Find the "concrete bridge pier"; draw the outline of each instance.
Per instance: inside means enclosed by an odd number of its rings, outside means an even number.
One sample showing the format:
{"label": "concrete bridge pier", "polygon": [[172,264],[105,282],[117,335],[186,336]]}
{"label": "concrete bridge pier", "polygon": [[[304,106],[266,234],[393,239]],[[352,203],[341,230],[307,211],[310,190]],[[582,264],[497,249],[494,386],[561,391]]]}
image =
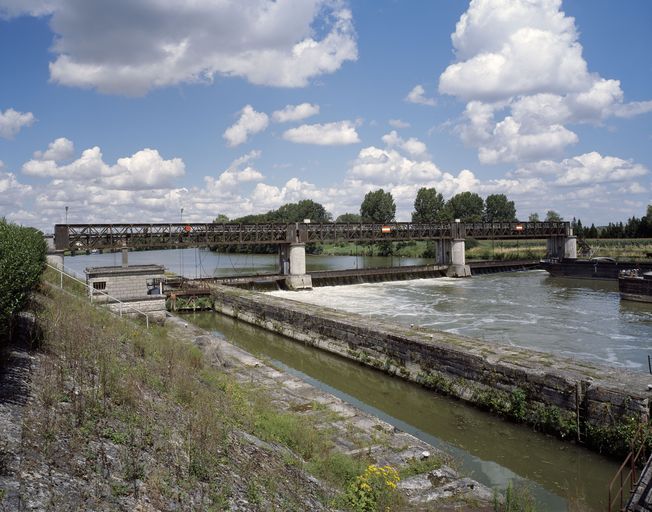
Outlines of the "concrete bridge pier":
{"label": "concrete bridge pier", "polygon": [[447,277],[470,277],[471,275],[470,267],[465,262],[465,239],[454,239],[445,242],[450,248],[449,252],[450,258],[446,263],[449,267],[447,271]]}
{"label": "concrete bridge pier", "polygon": [[549,258],[568,259],[577,259],[577,237],[572,235],[566,236],[551,237],[547,239],[547,255]]}
{"label": "concrete bridge pier", "polygon": [[311,276],[306,273],[305,243],[291,243],[289,244],[283,244],[279,246],[279,256],[280,270],[282,275],[286,275],[285,281],[286,285],[289,290],[312,289],[312,281]]}

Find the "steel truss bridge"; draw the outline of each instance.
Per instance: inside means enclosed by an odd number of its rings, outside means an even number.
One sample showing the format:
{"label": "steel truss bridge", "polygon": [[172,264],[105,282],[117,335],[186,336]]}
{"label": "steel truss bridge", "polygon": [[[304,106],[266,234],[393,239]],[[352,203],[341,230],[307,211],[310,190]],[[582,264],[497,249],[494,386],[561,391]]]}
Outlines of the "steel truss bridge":
{"label": "steel truss bridge", "polygon": [[271,223],[249,224],[187,223],[154,224],[55,224],[54,240],[55,250],[85,251],[105,249],[117,249],[126,247],[133,249],[188,247],[231,245],[313,243],[405,241],[430,240],[462,240],[466,238],[485,239],[539,239],[571,236],[570,222],[523,222],[461,223],[457,222],[423,223],[397,222],[384,224],[374,223]]}

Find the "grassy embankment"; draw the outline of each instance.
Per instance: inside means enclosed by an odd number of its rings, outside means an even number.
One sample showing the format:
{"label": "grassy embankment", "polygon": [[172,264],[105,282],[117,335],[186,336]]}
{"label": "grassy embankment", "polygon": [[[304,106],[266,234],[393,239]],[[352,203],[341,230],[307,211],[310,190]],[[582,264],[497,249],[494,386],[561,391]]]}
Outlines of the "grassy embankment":
{"label": "grassy embankment", "polygon": [[[480,240],[467,240],[466,257],[469,261],[478,260],[510,260],[527,259],[536,260],[546,257],[546,240]],[[646,254],[652,253],[652,239],[590,239],[586,241],[593,249],[593,256],[613,257],[619,260],[640,260],[649,259]],[[375,256],[379,255],[380,245],[357,245],[353,243],[342,243],[338,244],[322,244],[322,255],[344,255]],[[398,243],[394,245],[393,257],[404,257],[419,258],[424,257],[429,246],[425,241]]]}
{"label": "grassy embankment", "polygon": [[[334,452],[328,424],[307,416],[281,411],[271,404],[263,389],[238,383],[225,369],[212,367],[199,347],[172,337],[165,327],[145,328],[138,323],[116,317],[76,296],[83,294],[83,286],[64,283],[70,294],[43,284],[34,306],[43,334],[33,379],[34,398],[25,415],[23,472],[28,478],[23,484],[27,493],[41,496],[43,505],[51,509],[132,509],[146,501],[158,509],[229,510],[235,503],[247,510],[316,510],[333,507],[362,511],[351,497],[368,471],[370,462],[364,454],[355,457]],[[385,494],[382,501],[394,510],[409,508],[396,493]],[[58,286],[59,276],[49,269],[43,279]],[[308,472],[320,478],[323,484],[310,479]]]}

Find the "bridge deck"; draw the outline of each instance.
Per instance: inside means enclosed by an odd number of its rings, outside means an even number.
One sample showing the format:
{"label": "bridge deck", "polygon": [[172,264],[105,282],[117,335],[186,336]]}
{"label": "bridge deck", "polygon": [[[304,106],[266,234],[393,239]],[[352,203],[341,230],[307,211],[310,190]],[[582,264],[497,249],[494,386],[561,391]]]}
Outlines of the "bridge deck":
{"label": "bridge deck", "polygon": [[232,245],[343,242],[352,241],[366,242],[462,239],[468,237],[479,239],[539,239],[560,236],[568,236],[570,232],[570,222],[522,222],[472,223],[445,222],[441,223],[414,223],[402,222],[385,224],[373,223],[304,223],[226,224],[204,223],[142,224],[56,224],[55,229],[55,249],[60,250],[84,251],[95,249],[116,249],[121,247],[138,248],[163,248]]}

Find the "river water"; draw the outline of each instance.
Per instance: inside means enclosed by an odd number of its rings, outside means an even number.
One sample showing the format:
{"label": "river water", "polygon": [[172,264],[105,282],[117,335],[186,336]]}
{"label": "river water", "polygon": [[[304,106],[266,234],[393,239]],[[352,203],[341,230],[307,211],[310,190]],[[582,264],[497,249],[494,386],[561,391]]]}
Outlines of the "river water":
{"label": "river water", "polygon": [[[616,283],[552,278],[544,270],[476,276],[470,279],[434,279],[319,288],[303,292],[271,292],[278,296],[342,309],[366,315],[453,332],[494,342],[517,345],[641,371],[647,371],[647,355],[652,353],[652,309],[649,305],[620,301]],[[617,468],[616,464],[579,447],[533,432],[527,428],[507,423],[457,402],[339,358],[211,313],[192,317],[199,325],[223,334],[246,349],[384,418],[391,423],[453,453],[474,477],[490,485],[501,487],[509,481],[527,480],[538,500],[549,510],[564,510],[569,502],[591,510],[603,509],[606,499],[606,486]],[[135,251],[129,255],[130,263],[160,263],[173,272],[189,276],[269,273],[276,271],[276,257],[272,255],[230,255],[201,250]],[[414,259],[307,256],[308,270],[319,270],[424,264],[431,261]],[[96,254],[66,258],[65,265],[81,273],[85,267],[120,264],[120,254]]]}

